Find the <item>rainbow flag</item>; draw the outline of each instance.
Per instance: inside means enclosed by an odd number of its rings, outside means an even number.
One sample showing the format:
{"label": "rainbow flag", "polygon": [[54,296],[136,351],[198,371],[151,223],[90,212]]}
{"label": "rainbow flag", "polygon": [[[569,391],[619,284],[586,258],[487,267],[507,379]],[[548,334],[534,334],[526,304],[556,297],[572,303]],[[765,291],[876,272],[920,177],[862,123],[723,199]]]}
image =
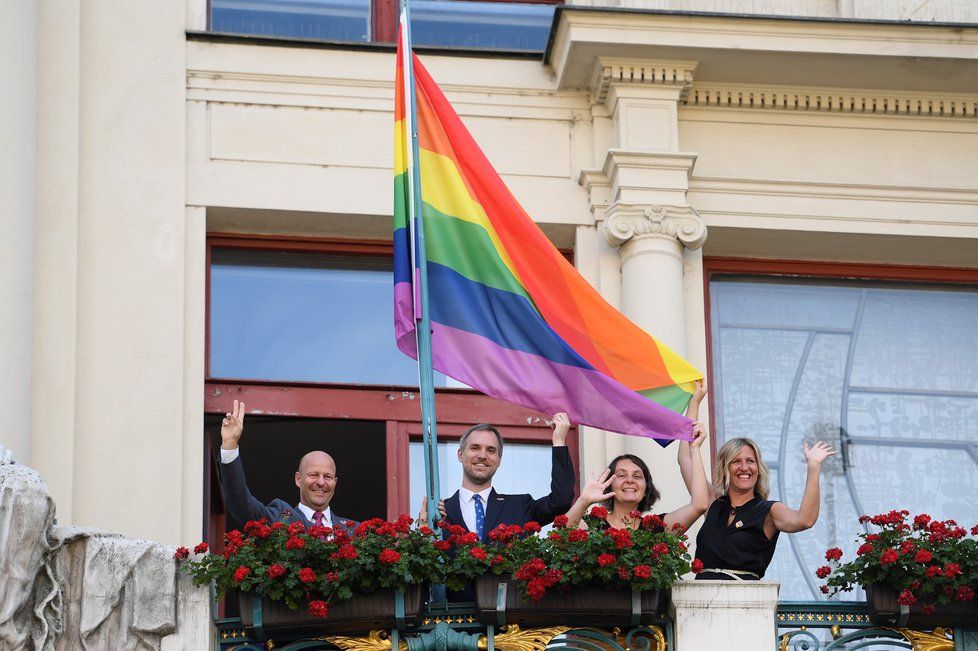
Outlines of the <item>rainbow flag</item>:
{"label": "rainbow flag", "polygon": [[[691,438],[691,421],[680,414],[689,402],[693,382],[703,374],[611,307],[555,248],[506,187],[418,58],[412,54],[416,90],[423,227],[425,235],[433,368],[491,396],[547,413],[566,411],[573,422],[625,434],[669,440]],[[395,107],[394,309],[396,342],[401,351],[417,359],[415,324],[418,273],[411,250],[415,247],[408,222],[411,143],[406,123],[408,94],[404,78],[403,26],[397,52]]]}

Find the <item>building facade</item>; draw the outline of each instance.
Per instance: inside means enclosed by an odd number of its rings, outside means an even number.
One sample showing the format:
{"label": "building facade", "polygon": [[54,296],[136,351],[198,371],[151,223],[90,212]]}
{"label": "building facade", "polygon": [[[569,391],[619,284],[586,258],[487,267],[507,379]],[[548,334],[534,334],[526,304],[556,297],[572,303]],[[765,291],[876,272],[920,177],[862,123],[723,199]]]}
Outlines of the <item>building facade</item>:
{"label": "building facade", "polygon": [[[817,598],[812,572],[826,546],[851,543],[858,513],[909,507],[973,523],[977,516],[967,499],[978,487],[978,61],[978,10],[969,3],[827,1],[580,2],[528,12],[502,3],[469,47],[441,36],[480,22],[468,16],[435,30],[419,54],[500,173],[542,229],[614,306],[700,367],[710,379],[712,449],[732,436],[754,436],[772,467],[776,497],[797,505],[805,481],[801,442],[826,438],[844,453],[826,472],[820,525],[781,544],[771,573],[782,581],[782,598]],[[377,0],[356,10],[325,4],[326,21],[355,20],[351,35],[316,41],[287,21],[248,28],[247,13],[286,13],[286,3],[187,2],[183,4],[6,3],[4,17],[7,144],[1,193],[5,200],[3,398],[9,420],[2,443],[44,475],[59,507],[59,522],[94,526],[175,545],[215,536],[225,526],[214,467],[220,415],[238,398],[250,409],[243,448],[256,494],[290,497],[292,468],[301,452],[317,446],[335,452],[341,476],[337,508],[356,517],[417,511],[419,411],[412,365],[394,350],[390,298],[392,175],[393,6]],[[514,443],[499,481],[544,490],[549,481],[535,470],[549,436],[544,415],[495,402],[441,377],[438,404],[444,450],[443,492],[454,490],[452,439],[473,422],[495,421]],[[583,479],[626,450],[647,458],[668,509],[687,500],[671,448],[597,431],[582,431],[571,444]],[[527,38],[507,41],[518,24]]]}

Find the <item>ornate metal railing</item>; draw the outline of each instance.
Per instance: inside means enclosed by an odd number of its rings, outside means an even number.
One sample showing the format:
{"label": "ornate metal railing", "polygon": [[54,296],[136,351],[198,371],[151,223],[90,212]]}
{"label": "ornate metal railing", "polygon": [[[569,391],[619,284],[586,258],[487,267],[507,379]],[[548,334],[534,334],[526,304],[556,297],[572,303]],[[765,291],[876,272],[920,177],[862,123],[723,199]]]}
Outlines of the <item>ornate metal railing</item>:
{"label": "ornate metal railing", "polygon": [[221,651],[266,651],[271,648],[286,651],[394,651],[542,651],[547,648],[586,651],[673,651],[671,622],[664,617],[646,625],[630,627],[575,626],[573,622],[555,625],[524,627],[514,624],[499,627],[482,625],[476,618],[474,604],[454,604],[444,608],[430,608],[417,626],[373,631],[356,635],[331,634],[310,636],[284,634],[270,638],[245,628],[237,617],[215,620],[217,631],[217,648]]}
{"label": "ornate metal railing", "polygon": [[776,648],[780,651],[851,651],[857,649],[912,649],[916,651],[978,651],[978,621],[975,630],[936,628],[932,630],[917,630],[905,627],[888,627],[875,625],[871,622],[865,602],[781,602],[777,612],[777,633]]}

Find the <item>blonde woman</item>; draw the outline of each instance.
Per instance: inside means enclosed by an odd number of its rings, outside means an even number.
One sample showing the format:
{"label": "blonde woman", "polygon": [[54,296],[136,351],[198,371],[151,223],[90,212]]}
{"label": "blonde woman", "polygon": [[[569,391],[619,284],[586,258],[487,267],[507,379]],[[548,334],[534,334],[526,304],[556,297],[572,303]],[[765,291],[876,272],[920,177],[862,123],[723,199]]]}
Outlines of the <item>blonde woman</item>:
{"label": "blonde woman", "polygon": [[756,442],[747,438],[736,438],[727,442],[718,450],[714,465],[713,490],[715,498],[707,511],[703,525],[697,536],[694,570],[700,569],[696,579],[755,580],[762,578],[773,557],[780,532],[793,533],[811,528],[818,519],[820,498],[819,481],[821,466],[825,459],[837,453],[827,444],[819,441],[810,447],[806,443],[803,448],[808,467],[806,485],[800,508],[795,510],[780,502],[768,499],[770,491],[769,472]]}

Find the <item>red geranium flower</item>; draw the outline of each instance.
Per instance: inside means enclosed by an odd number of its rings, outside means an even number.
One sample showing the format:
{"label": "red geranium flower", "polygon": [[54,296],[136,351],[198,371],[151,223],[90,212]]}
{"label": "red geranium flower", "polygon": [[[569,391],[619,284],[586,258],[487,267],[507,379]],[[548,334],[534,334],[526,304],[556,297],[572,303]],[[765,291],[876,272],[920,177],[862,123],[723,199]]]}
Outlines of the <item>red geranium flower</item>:
{"label": "red geranium flower", "polygon": [[567,526],[568,522],[568,517],[565,515],[559,515],[554,518],[553,523],[555,527],[563,527]]}
{"label": "red geranium flower", "polygon": [[606,567],[615,564],[616,558],[613,554],[605,553],[597,556],[597,561],[598,565],[602,567]]}
{"label": "red geranium flower", "polygon": [[317,576],[313,568],[305,567],[300,569],[299,576],[299,580],[304,583],[311,583],[315,581]]}
{"label": "red geranium flower", "polygon": [[174,556],[177,560],[183,560],[188,558],[190,553],[189,548],[181,546],[176,549]]}
{"label": "red geranium flower", "polygon": [[655,544],[652,549],[653,554],[660,555],[668,554],[669,548],[666,543],[661,542]]}
{"label": "red geranium flower", "polygon": [[582,542],[588,539],[589,535],[588,530],[578,529],[574,529],[569,532],[568,536],[568,540],[572,542]]}
{"label": "red geranium flower", "polygon": [[913,527],[918,530],[923,529],[927,527],[931,520],[930,516],[926,514],[920,514],[914,517],[913,523]]}
{"label": "red geranium flower", "polygon": [[379,557],[379,561],[384,564],[390,564],[395,563],[401,558],[401,554],[395,550],[389,549],[385,549],[381,551]]}
{"label": "red geranium flower", "polygon": [[300,549],[304,548],[305,544],[305,540],[296,536],[292,536],[286,541],[285,548],[288,550],[293,550]]}
{"label": "red geranium flower", "polygon": [[917,600],[914,594],[908,589],[903,589],[899,594],[897,600],[898,604],[907,606],[911,606],[915,604]]}
{"label": "red geranium flower", "polygon": [[837,561],[842,558],[843,552],[840,548],[836,547],[828,549],[825,553],[825,559],[828,561]]}
{"label": "red geranium flower", "polygon": [[651,567],[647,565],[636,565],[633,569],[633,574],[637,577],[642,579],[646,579],[650,578],[651,574]]}
{"label": "red geranium flower", "polygon": [[930,565],[925,571],[925,575],[927,578],[931,578],[942,575],[942,570],[939,566],[935,565]]}
{"label": "red geranium flower", "polygon": [[469,549],[469,555],[478,560],[483,561],[487,558],[487,554],[484,548],[480,547],[473,547]]}
{"label": "red geranium flower", "polygon": [[825,565],[818,568],[815,573],[818,578],[823,579],[827,577],[831,572],[831,567]]}
{"label": "red geranium flower", "polygon": [[893,548],[887,548],[883,550],[881,556],[880,561],[882,565],[886,565],[891,564],[897,561],[899,557],[898,553]]}
{"label": "red geranium flower", "polygon": [[692,561],[691,567],[692,573],[696,574],[700,573],[703,569],[703,564],[701,560],[697,558]]}
{"label": "red geranium flower", "polygon": [[943,572],[945,577],[952,578],[963,573],[960,567],[957,563],[948,563],[944,568]]}
{"label": "red geranium flower", "polygon": [[266,573],[270,579],[275,579],[283,576],[286,572],[285,568],[279,564],[272,564],[268,569]]}
{"label": "red geranium flower", "polygon": [[590,516],[600,519],[606,519],[608,515],[608,512],[606,508],[601,506],[594,506],[590,511]]}
{"label": "red geranium flower", "polygon": [[874,552],[874,546],[869,543],[863,543],[857,550],[857,555],[860,556]]}
{"label": "red geranium flower", "polygon": [[524,524],[523,530],[528,533],[537,533],[541,530],[541,526],[535,521],[531,521]]}
{"label": "red geranium flower", "polygon": [[437,550],[442,552],[447,551],[451,548],[451,544],[446,540],[438,540],[434,541],[433,545]]}
{"label": "red geranium flower", "polygon": [[199,554],[206,553],[209,548],[208,544],[206,542],[202,542],[194,547],[194,553]]}
{"label": "red geranium flower", "polygon": [[289,525],[288,530],[290,534],[294,535],[306,532],[306,528],[304,524],[300,522],[294,522]]}
{"label": "red geranium flower", "polygon": [[234,582],[240,583],[248,577],[251,572],[250,568],[242,565],[237,568],[234,574]]}
{"label": "red geranium flower", "polygon": [[314,600],[309,602],[309,611],[312,616],[319,618],[325,618],[328,612],[328,608],[326,602],[321,600]]}
{"label": "red geranium flower", "polygon": [[958,588],[956,596],[956,600],[965,602],[973,600],[975,597],[975,592],[973,588],[969,586],[962,586]]}
{"label": "red geranium flower", "polygon": [[331,555],[331,558],[339,559],[352,560],[356,559],[358,555],[354,547],[350,544],[344,544],[335,553]]}
{"label": "red geranium flower", "polygon": [[916,553],[914,558],[915,562],[922,563],[926,563],[930,562],[933,558],[933,554],[929,551],[925,549],[919,549]]}
{"label": "red geranium flower", "polygon": [[495,566],[500,564],[504,562],[505,560],[503,556],[499,554],[495,554],[497,555],[494,555],[491,561],[491,565]]}

